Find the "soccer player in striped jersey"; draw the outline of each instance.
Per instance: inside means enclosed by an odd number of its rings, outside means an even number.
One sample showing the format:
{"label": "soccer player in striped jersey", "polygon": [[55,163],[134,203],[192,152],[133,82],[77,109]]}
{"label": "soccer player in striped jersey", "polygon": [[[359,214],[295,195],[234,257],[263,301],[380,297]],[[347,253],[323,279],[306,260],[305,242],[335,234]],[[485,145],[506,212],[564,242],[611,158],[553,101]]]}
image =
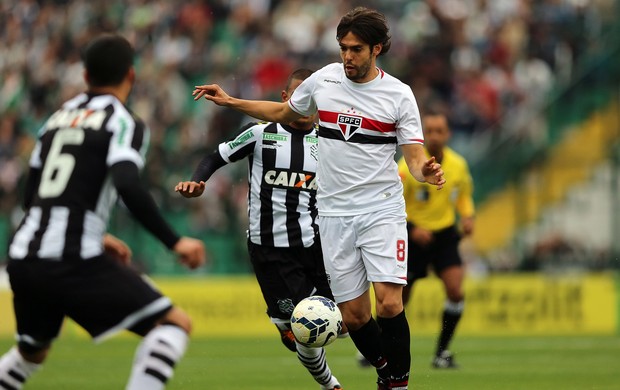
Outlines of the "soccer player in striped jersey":
{"label": "soccer player in striped jersey", "polygon": [[[399,162],[399,171],[403,182],[409,234],[408,285],[403,291],[403,299],[405,306],[409,300],[415,281],[427,276],[429,266],[432,266],[434,272],[442,281],[447,297],[442,316],[442,324],[432,365],[436,368],[457,368],[452,353],[447,350],[464,308],[464,294],[462,286],[464,275],[462,260],[458,249],[461,235],[468,236],[474,232],[474,218],[473,185],[467,162],[463,157],[447,146],[450,136],[450,131],[447,119],[443,114],[430,112],[423,115],[426,156],[434,156],[442,165],[447,181],[443,191],[433,191],[429,184],[417,182],[408,173],[406,162],[402,158]],[[457,226],[457,213],[460,219]]]}
{"label": "soccer player in striped jersey", "polygon": [[[337,27],[336,38],[340,46],[341,63],[330,64],[317,71],[300,85],[287,103],[238,99],[228,95],[217,84],[196,86],[193,95],[196,100],[203,97],[216,104],[233,108],[259,119],[284,123],[319,112],[319,151],[317,204],[325,265],[331,288],[356,347],[378,371],[378,389],[407,389],[411,362],[409,326],[403,309],[402,292],[407,277],[407,237],[405,205],[395,157],[396,146],[400,145],[410,173],[419,181],[442,187],[445,181],[441,167],[433,158],[426,159],[423,146],[423,136],[418,108],[411,88],[377,67],[376,59],[390,49],[389,29],[384,14],[359,6],[343,16]],[[377,320],[372,318],[369,288],[372,282],[375,291]]]}
{"label": "soccer player in striped jersey", "polygon": [[163,389],[187,346],[191,324],[190,317],[127,265],[131,252],[123,242],[106,233],[109,214],[118,194],[137,220],[165,245],[177,254],[182,263],[193,269],[205,262],[205,249],[202,241],[177,235],[162,217],[147,189],[140,184],[139,176],[148,142],[148,128],[124,105],[136,80],[133,65],[134,50],[124,37],[105,34],[90,42],[82,54],[88,91],[69,100],[49,118],[40,131],[31,159],[24,200],[26,213],[10,244],[7,270],[14,297],[14,309],[17,326],[17,345],[0,358],[0,389],[21,389],[30,376],[40,368],[61,328],[64,318],[69,317],[86,330],[98,342],[123,329],[144,337],[137,350],[127,389]]}
{"label": "soccer player in striped jersey", "polygon": [[[203,158],[190,180],[178,183],[174,189],[186,198],[201,196],[205,188],[205,183],[217,169],[229,163],[247,158],[249,166],[248,178],[249,184],[248,209],[249,220],[248,237],[248,250],[253,267],[267,306],[267,313],[280,332],[284,345],[297,354],[299,360],[324,390],[342,389],[340,383],[331,373],[323,348],[308,348],[296,342],[290,328],[290,318],[296,303],[311,295],[319,295],[334,299],[326,276],[316,220],[317,215],[316,198],[317,185],[316,178],[318,138],[314,115],[299,118],[287,124],[273,122],[248,124],[234,139],[220,144],[217,150]],[[298,69],[289,76],[285,89],[281,93],[282,101],[287,101],[301,82],[311,75],[313,71],[306,69]]]}

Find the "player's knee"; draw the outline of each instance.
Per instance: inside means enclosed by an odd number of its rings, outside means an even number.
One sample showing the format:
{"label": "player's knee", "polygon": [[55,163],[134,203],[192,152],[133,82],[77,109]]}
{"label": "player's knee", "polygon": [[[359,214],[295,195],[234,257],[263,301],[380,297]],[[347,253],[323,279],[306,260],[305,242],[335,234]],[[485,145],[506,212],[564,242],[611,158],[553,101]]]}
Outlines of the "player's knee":
{"label": "player's knee", "polygon": [[403,305],[402,296],[398,296],[387,296],[382,299],[377,301],[377,314],[382,317],[391,318],[399,314],[403,311]]}
{"label": "player's knee", "polygon": [[343,320],[345,324],[349,330],[357,330],[364,326],[370,319],[372,317],[368,316],[348,316],[347,318],[343,317]]}
{"label": "player's knee", "polygon": [[455,287],[451,288],[446,288],[446,293],[447,299],[451,302],[457,303],[463,301],[464,299],[464,295],[463,290],[459,287]]}
{"label": "player's knee", "polygon": [[21,341],[17,343],[19,352],[26,361],[37,364],[41,364],[46,358],[48,354],[51,347],[51,342],[48,342],[37,345],[35,345],[25,342]]}
{"label": "player's knee", "polygon": [[340,308],[343,320],[344,325],[347,330],[356,330],[360,328],[368,322],[371,318],[371,312],[362,309],[356,306],[346,305],[347,306],[341,305]]}
{"label": "player's knee", "polygon": [[183,310],[177,307],[173,307],[159,322],[159,324],[168,324],[177,326],[184,330],[187,334],[191,334],[192,328],[192,322],[190,316]]}

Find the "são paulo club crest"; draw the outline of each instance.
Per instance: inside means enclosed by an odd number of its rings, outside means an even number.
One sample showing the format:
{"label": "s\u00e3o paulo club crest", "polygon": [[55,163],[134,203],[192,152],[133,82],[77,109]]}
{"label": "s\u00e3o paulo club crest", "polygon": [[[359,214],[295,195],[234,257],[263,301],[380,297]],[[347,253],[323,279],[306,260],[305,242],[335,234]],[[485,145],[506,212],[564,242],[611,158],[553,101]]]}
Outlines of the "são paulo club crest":
{"label": "s\u00e3o paulo club crest", "polygon": [[349,139],[357,129],[361,127],[362,123],[362,117],[348,114],[339,114],[337,120],[338,125],[343,133],[345,139]]}

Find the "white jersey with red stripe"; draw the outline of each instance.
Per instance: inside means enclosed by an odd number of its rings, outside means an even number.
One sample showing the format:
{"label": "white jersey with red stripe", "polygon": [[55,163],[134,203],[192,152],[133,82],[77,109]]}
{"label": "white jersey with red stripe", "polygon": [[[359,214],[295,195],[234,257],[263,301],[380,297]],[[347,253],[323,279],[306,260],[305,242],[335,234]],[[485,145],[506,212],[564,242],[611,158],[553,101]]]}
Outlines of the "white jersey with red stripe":
{"label": "white jersey with red stripe", "polygon": [[394,77],[381,70],[376,78],[366,83],[355,83],[347,78],[342,63],[333,63],[315,72],[297,88],[288,102],[290,107],[296,112],[303,115],[319,114],[319,161],[317,173],[318,186],[317,199],[319,215],[330,216],[358,215],[375,211],[404,207],[402,188],[395,159],[396,145],[423,143],[423,136],[419,111],[411,88]]}

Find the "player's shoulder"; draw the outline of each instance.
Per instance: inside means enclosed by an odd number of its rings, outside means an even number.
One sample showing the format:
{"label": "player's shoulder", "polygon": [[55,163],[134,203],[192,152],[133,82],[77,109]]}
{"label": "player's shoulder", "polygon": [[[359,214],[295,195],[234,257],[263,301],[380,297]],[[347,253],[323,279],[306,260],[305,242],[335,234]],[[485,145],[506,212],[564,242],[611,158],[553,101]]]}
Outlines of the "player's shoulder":
{"label": "player's shoulder", "polygon": [[336,81],[340,79],[344,73],[343,68],[344,70],[342,63],[331,63],[324,66],[313,73],[313,76],[320,80],[324,80],[327,78],[331,78]]}
{"label": "player's shoulder", "polygon": [[65,101],[55,113],[50,116],[42,130],[44,132],[50,129],[67,126],[71,127],[76,126],[98,130],[114,131],[126,129],[127,127],[140,128],[145,128],[144,122],[137,116],[117,98],[115,96],[108,94],[99,95],[86,93],[81,93]]}
{"label": "player's shoulder", "polygon": [[396,77],[384,71],[383,69],[379,68],[380,76],[382,80],[382,84],[387,85],[391,88],[393,88],[398,91],[402,91],[407,93],[411,93],[411,87]]}
{"label": "player's shoulder", "polygon": [[255,133],[259,134],[265,131],[265,129],[273,122],[259,121],[251,121],[244,125],[239,129],[239,134],[245,133],[249,131],[255,132]]}
{"label": "player's shoulder", "polygon": [[229,139],[226,143],[231,143],[236,144],[245,143],[257,138],[261,137],[265,130],[265,128],[271,124],[271,122],[255,121],[251,121],[239,128],[233,138]]}
{"label": "player's shoulder", "polygon": [[130,126],[138,128],[142,128],[146,126],[144,121],[134,112],[116,97],[110,94],[92,95],[84,93],[65,103],[65,106],[71,106],[82,107],[99,112],[104,111],[109,118],[108,125],[108,130],[115,128],[123,128]]}
{"label": "player's shoulder", "polygon": [[452,158],[457,159],[463,161],[466,159],[459,153],[452,148],[448,146],[445,146],[444,149],[444,153],[448,155]]}
{"label": "player's shoulder", "polygon": [[85,93],[81,93],[67,100],[61,105],[60,109],[62,110],[66,110],[75,109],[89,101],[89,96]]}
{"label": "player's shoulder", "polygon": [[456,164],[463,166],[467,166],[468,165],[467,161],[464,156],[457,152],[455,150],[451,148],[446,146],[444,149],[444,152],[446,156],[447,157]]}
{"label": "player's shoulder", "polygon": [[343,70],[343,64],[338,62],[334,62],[326,65],[318,71],[325,72],[342,72]]}

